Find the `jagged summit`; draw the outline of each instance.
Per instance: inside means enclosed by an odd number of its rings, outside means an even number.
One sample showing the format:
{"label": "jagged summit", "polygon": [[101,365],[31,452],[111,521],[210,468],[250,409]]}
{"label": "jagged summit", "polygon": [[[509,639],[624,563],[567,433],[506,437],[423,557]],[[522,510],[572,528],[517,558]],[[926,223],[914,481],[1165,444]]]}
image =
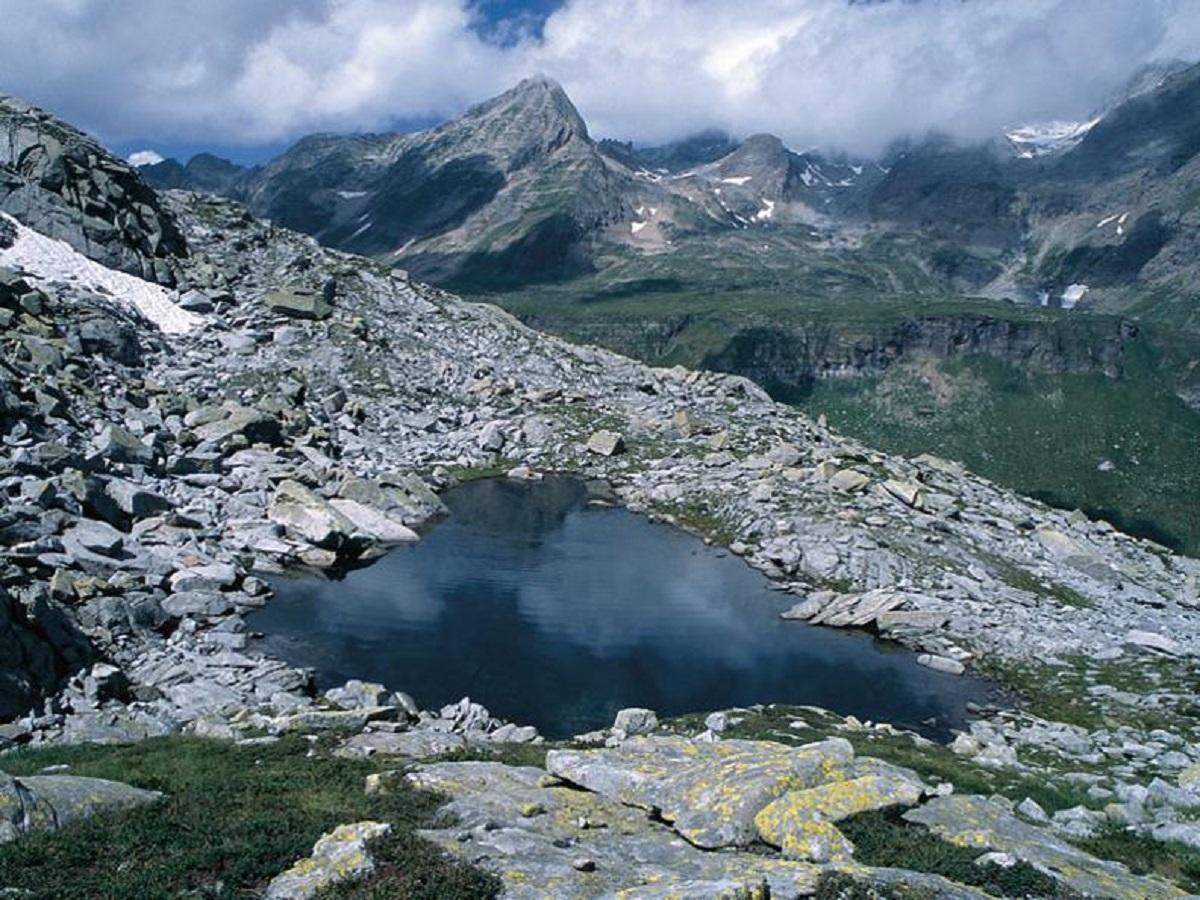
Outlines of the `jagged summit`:
{"label": "jagged summit", "polygon": [[559,82],[539,73],[523,80],[513,88],[468,110],[463,116],[436,129],[434,133],[447,134],[474,132],[475,139],[490,142],[491,149],[502,152],[512,146],[529,147],[538,145],[547,153],[573,140],[590,142],[587,125]]}

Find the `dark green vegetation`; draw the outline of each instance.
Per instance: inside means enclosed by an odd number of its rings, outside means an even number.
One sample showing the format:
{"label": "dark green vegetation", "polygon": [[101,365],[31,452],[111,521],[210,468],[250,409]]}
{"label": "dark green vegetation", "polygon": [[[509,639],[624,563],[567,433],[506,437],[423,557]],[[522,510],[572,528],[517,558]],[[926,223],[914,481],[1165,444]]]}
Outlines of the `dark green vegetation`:
{"label": "dark green vegetation", "polygon": [[976,848],[960,847],[943,840],[925,828],[904,822],[898,811],[875,811],[861,814],[839,823],[838,828],[855,845],[855,859],[864,864],[879,867],[899,867],[940,875],[959,883],[978,887],[996,897],[1074,898],[1079,896],[1027,863],[1020,862],[1007,869],[994,864],[980,866],[975,863],[981,852]]}
{"label": "dark green vegetation", "polygon": [[1124,863],[1136,874],[1156,874],[1176,882],[1191,893],[1200,892],[1200,850],[1177,842],[1162,842],[1121,827],[1114,825],[1092,838],[1077,841],[1080,848],[1091,854]]}
{"label": "dark green vegetation", "polygon": [[354,888],[349,896],[476,898],[492,896],[499,885],[487,875],[447,860],[437,848],[415,836],[415,830],[433,816],[438,798],[399,786],[393,794],[366,797],[365,776],[379,768],[369,763],[334,759],[321,747],[311,756],[309,742],[292,736],[270,746],[240,747],[228,742],[176,737],[117,747],[82,746],[28,751],[4,756],[4,771],[25,776],[52,765],[69,765],[71,774],[120,780],[167,794],[159,805],[85,821],[55,832],[34,834],[0,848],[0,884],[30,891],[22,896],[59,900],[136,900],[173,897],[186,893],[209,897],[243,897],[310,852],[318,836],[342,823],[370,819],[392,823],[395,831],[379,846],[381,868],[371,885]]}

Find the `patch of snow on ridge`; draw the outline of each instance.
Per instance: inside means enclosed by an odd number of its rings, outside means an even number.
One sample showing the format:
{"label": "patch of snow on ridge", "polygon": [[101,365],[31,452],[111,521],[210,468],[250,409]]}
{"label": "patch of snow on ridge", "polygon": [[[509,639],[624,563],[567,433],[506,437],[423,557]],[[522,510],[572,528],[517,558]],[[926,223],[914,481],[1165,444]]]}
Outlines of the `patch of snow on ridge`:
{"label": "patch of snow on ridge", "polygon": [[1056,121],[1024,126],[1007,131],[1006,135],[1019,158],[1030,159],[1066,150],[1078,144],[1100,120],[1100,116],[1090,120],[1082,122]]}
{"label": "patch of snow on ridge", "polygon": [[754,215],[754,219],[758,221],[765,221],[769,220],[773,217],[775,209],[775,202],[766,198],[762,198],[763,207]]}
{"label": "patch of snow on ridge", "polygon": [[632,222],[631,225],[631,230],[634,235],[638,234],[641,230],[645,228],[648,223],[644,222]]}
{"label": "patch of snow on ridge", "polygon": [[342,190],[337,192],[337,194],[341,199],[350,200],[367,196],[368,192],[366,191],[350,191]]}
{"label": "patch of snow on ridge", "polygon": [[66,282],[94,292],[112,297],[115,301],[129,305],[165,333],[185,333],[203,324],[203,318],[178,307],[171,299],[165,288],[131,275],[108,268],[84,256],[65,242],[51,238],[25,226],[6,214],[0,215],[15,226],[18,235],[11,248],[0,250],[0,265],[25,270],[36,280],[48,282]]}
{"label": "patch of snow on ridge", "polygon": [[737,186],[743,186],[753,178],[753,176],[735,176],[733,177],[726,177],[721,179],[721,183],[731,184]]}

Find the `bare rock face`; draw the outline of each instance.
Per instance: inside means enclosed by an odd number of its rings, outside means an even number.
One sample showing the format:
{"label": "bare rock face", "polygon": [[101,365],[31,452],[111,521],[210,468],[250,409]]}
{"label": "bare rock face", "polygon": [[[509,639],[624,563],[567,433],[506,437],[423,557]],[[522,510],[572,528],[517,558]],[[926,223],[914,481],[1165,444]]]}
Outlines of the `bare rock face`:
{"label": "bare rock face", "polygon": [[13,98],[0,95],[0,208],[39,232],[63,241],[102,264],[164,284],[175,283],[174,259],[187,254],[186,242],[173,217],[162,208],[155,193],[128,164],[111,155],[95,141],[46,112]]}

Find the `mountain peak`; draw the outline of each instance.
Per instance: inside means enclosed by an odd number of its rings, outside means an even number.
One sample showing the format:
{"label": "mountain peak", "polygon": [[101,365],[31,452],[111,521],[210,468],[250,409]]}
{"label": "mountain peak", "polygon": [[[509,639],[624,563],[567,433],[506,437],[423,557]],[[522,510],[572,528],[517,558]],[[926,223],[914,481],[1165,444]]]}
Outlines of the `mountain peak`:
{"label": "mountain peak", "polygon": [[501,120],[506,128],[519,128],[527,134],[545,135],[554,145],[561,145],[572,138],[589,139],[586,123],[560,84],[547,76],[539,73],[524,79],[511,89],[469,110],[461,121]]}

